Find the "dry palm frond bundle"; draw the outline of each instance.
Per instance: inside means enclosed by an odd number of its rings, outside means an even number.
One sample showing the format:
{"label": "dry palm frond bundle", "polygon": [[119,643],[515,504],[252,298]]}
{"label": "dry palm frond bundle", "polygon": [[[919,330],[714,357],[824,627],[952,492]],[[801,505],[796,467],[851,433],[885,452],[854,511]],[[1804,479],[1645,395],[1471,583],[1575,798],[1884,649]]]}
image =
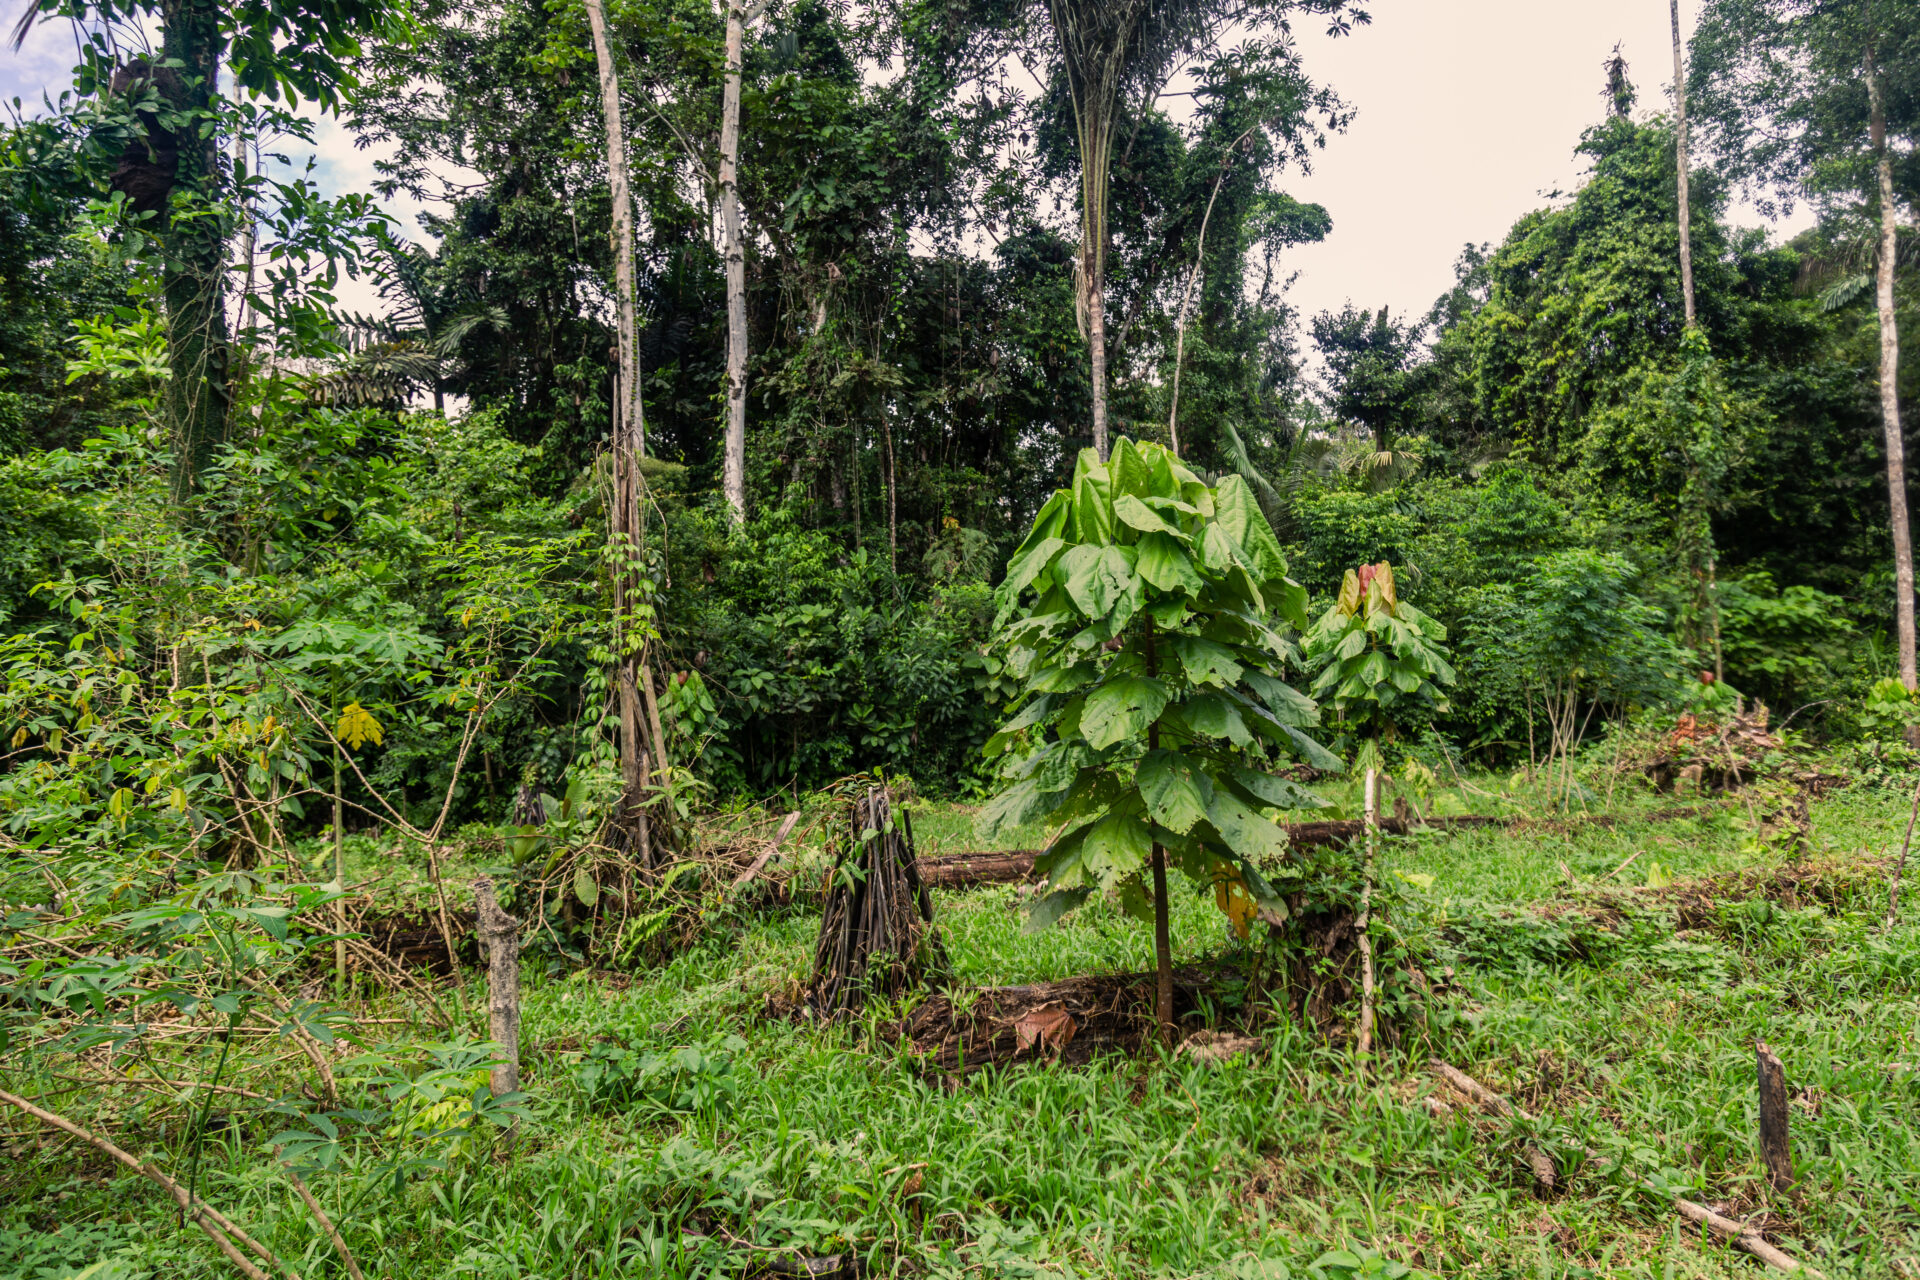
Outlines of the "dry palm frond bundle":
{"label": "dry palm frond bundle", "polygon": [[932,919],[931,897],[917,873],[910,820],[904,810],[895,811],[889,790],[871,786],[854,803],[851,844],[836,862],[825,895],[822,923],[807,1000],[815,1016],[827,1021],[853,1013],[874,997],[896,999],[945,966],[944,952]]}

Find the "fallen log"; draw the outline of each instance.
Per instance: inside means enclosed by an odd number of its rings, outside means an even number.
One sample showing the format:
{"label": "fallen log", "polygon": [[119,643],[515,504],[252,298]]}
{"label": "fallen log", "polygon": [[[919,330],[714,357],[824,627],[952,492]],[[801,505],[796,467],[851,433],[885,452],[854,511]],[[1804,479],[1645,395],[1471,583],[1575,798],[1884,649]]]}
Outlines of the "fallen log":
{"label": "fallen log", "polygon": [[[1034,863],[1039,850],[966,852],[918,859],[921,881],[930,888],[961,889],[997,884],[1029,882],[1035,878]],[[1290,843],[1297,847],[1315,847],[1358,838],[1363,832],[1363,823],[1357,820],[1285,823]],[[1511,819],[1478,815],[1434,818],[1424,820],[1381,819],[1379,829],[1385,834],[1402,835],[1423,829],[1445,830],[1507,824]]]}
{"label": "fallen log", "polygon": [[[1823,1273],[1795,1259],[1766,1240],[1760,1231],[1748,1224],[1721,1214],[1706,1206],[1662,1191],[1651,1182],[1643,1181],[1638,1185],[1653,1194],[1668,1194],[1675,1210],[1683,1217],[1704,1227],[1772,1267],[1784,1272],[1823,1277]],[[1444,1061],[1433,1060],[1429,1067],[1457,1091],[1491,1114],[1530,1123],[1535,1118]],[[1564,1146],[1589,1159],[1597,1159],[1596,1153],[1578,1143],[1568,1142]],[[1538,1150],[1529,1144],[1529,1153]]]}
{"label": "fallen log", "polygon": [[[1082,1066],[1103,1052],[1135,1053],[1158,1032],[1155,1011],[1157,977],[1150,973],[1074,977],[1057,981],[932,996],[903,1020],[884,1029],[895,1039],[904,1041],[922,1065],[957,1074],[1020,1061],[1049,1061]],[[1175,1024],[1201,1008],[1201,997],[1226,975],[1221,969],[1186,967],[1173,971]]]}

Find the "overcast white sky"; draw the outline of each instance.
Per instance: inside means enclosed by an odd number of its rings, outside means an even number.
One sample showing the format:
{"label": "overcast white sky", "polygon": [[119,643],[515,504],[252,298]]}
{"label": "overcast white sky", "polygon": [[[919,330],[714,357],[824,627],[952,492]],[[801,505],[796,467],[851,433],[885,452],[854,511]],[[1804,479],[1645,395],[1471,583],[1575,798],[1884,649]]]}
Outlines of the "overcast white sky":
{"label": "overcast white sky", "polygon": [[[1318,24],[1297,29],[1308,69],[1316,80],[1334,86],[1359,112],[1349,132],[1332,140],[1309,176],[1288,175],[1282,183],[1293,196],[1327,206],[1334,228],[1326,242],[1295,251],[1290,261],[1301,274],[1291,297],[1304,315],[1339,307],[1350,298],[1359,305],[1422,313],[1452,284],[1452,264],[1466,242],[1499,241],[1519,216],[1548,203],[1549,192],[1573,190],[1582,173],[1573,149],[1582,130],[1603,118],[1603,63],[1618,42],[1638,92],[1636,115],[1667,111],[1673,74],[1668,0],[1364,0],[1374,23],[1340,39],[1327,38]],[[1698,4],[1682,0],[1682,24],[1689,35]],[[1735,218],[1757,225],[1763,221],[1750,210],[1738,210]]]}
{"label": "overcast white sky", "polygon": [[[1421,314],[1452,282],[1451,266],[1463,244],[1499,240],[1519,216],[1546,203],[1549,192],[1570,190],[1582,176],[1573,149],[1581,130],[1602,118],[1602,62],[1619,42],[1639,92],[1638,113],[1664,110],[1673,73],[1666,0],[1364,0],[1375,21],[1344,38],[1332,39],[1312,20],[1297,26],[1309,74],[1339,91],[1359,112],[1349,131],[1332,139],[1309,175],[1287,173],[1281,183],[1293,196],[1325,204],[1334,222],[1328,241],[1294,251],[1288,265],[1300,273],[1292,299],[1306,317],[1345,302]],[[30,114],[44,89],[57,95],[74,60],[73,38],[63,22],[39,26],[21,53],[0,52],[0,100],[21,96]],[[335,125],[322,124],[319,174],[332,190],[365,189],[372,167]],[[412,209],[394,208],[406,235],[418,234]],[[1683,21],[1690,27],[1697,0],[1682,0]],[[8,5],[5,24],[10,32],[17,9]]]}

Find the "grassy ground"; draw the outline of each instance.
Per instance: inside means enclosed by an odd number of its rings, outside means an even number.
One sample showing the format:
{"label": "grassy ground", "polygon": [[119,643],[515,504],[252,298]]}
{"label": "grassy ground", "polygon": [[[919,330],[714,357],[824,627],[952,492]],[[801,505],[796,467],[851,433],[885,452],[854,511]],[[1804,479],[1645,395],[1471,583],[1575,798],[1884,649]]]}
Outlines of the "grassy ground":
{"label": "grassy ground", "polygon": [[[1411,1267],[1447,1276],[1701,1276],[1757,1272],[1757,1263],[1680,1225],[1659,1198],[1572,1155],[1572,1145],[1627,1158],[1644,1178],[1740,1214],[1766,1213],[1770,1232],[1831,1276],[1920,1276],[1920,928],[1881,929],[1886,881],[1877,866],[1904,815],[1903,795],[1855,790],[1815,803],[1809,847],[1795,854],[1756,838],[1755,814],[1738,803],[1705,804],[1675,820],[1653,798],[1617,798],[1627,820],[1425,834],[1389,843],[1382,866],[1400,890],[1397,924],[1433,973],[1453,972],[1447,1001],[1368,1079],[1343,1050],[1271,1021],[1259,1056],[1215,1066],[1155,1055],[1070,1071],[1040,1065],[975,1076],[954,1091],[921,1079],[868,1027],[829,1030],[760,1018],[767,996],[803,979],[818,916],[799,910],[715,935],[660,969],[631,979],[528,973],[523,1033],[532,1116],[512,1158],[469,1142],[396,1179],[366,1163],[315,1180],[370,1277],[741,1276],[743,1258],[858,1252],[876,1275],[1347,1276]],[[0,1218],[0,1274],[59,1279],[105,1256],[116,1260],[88,1279],[222,1274],[223,1265],[198,1236],[177,1231],[154,1189],[88,1159],[15,1137]],[[1017,890],[1004,886],[943,898],[941,921],[961,981],[988,985],[1149,966],[1149,931],[1097,903],[1041,936],[1023,934]],[[208,1144],[202,1178],[211,1200],[264,1234],[307,1278],[339,1274],[333,1253],[259,1154],[267,1132],[224,1130]],[[1444,1057],[1543,1117],[1538,1136],[1571,1171],[1571,1186],[1549,1202],[1534,1197],[1514,1126],[1427,1108],[1429,1056]],[[1756,1157],[1753,1041],[1773,1045],[1790,1073],[1801,1195],[1770,1194]],[[1181,894],[1175,915],[1176,961],[1232,950],[1212,900]],[[916,819],[923,851],[971,844],[965,811],[931,808]],[[179,1151],[178,1135],[142,1134],[130,1116],[127,1142]],[[473,1028],[485,993],[471,981],[461,994]],[[416,1044],[424,1032],[382,1025],[371,1031]]]}

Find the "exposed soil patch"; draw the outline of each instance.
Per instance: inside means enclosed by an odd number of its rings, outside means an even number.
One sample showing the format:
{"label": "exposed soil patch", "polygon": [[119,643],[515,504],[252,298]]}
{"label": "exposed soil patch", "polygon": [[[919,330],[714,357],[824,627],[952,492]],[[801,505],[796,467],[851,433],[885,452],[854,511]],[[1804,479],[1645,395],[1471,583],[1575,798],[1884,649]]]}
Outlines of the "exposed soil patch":
{"label": "exposed soil patch", "polygon": [[[1104,1052],[1136,1053],[1156,1032],[1154,974],[1087,975],[1050,982],[937,995],[924,1002],[904,1021],[891,1024],[882,1031],[909,1044],[923,1064],[960,1075],[991,1065],[1025,1061],[1051,1061],[1082,1066]],[[1238,974],[1222,968],[1184,967],[1173,971],[1175,1024],[1201,1010],[1201,996]]]}
{"label": "exposed soil patch", "polygon": [[[428,970],[437,978],[451,977],[452,972],[438,924],[431,914],[370,913],[355,923],[354,928],[365,935],[365,943],[402,967]],[[456,949],[465,963],[477,962],[477,949],[471,919],[463,912],[450,920]]]}

